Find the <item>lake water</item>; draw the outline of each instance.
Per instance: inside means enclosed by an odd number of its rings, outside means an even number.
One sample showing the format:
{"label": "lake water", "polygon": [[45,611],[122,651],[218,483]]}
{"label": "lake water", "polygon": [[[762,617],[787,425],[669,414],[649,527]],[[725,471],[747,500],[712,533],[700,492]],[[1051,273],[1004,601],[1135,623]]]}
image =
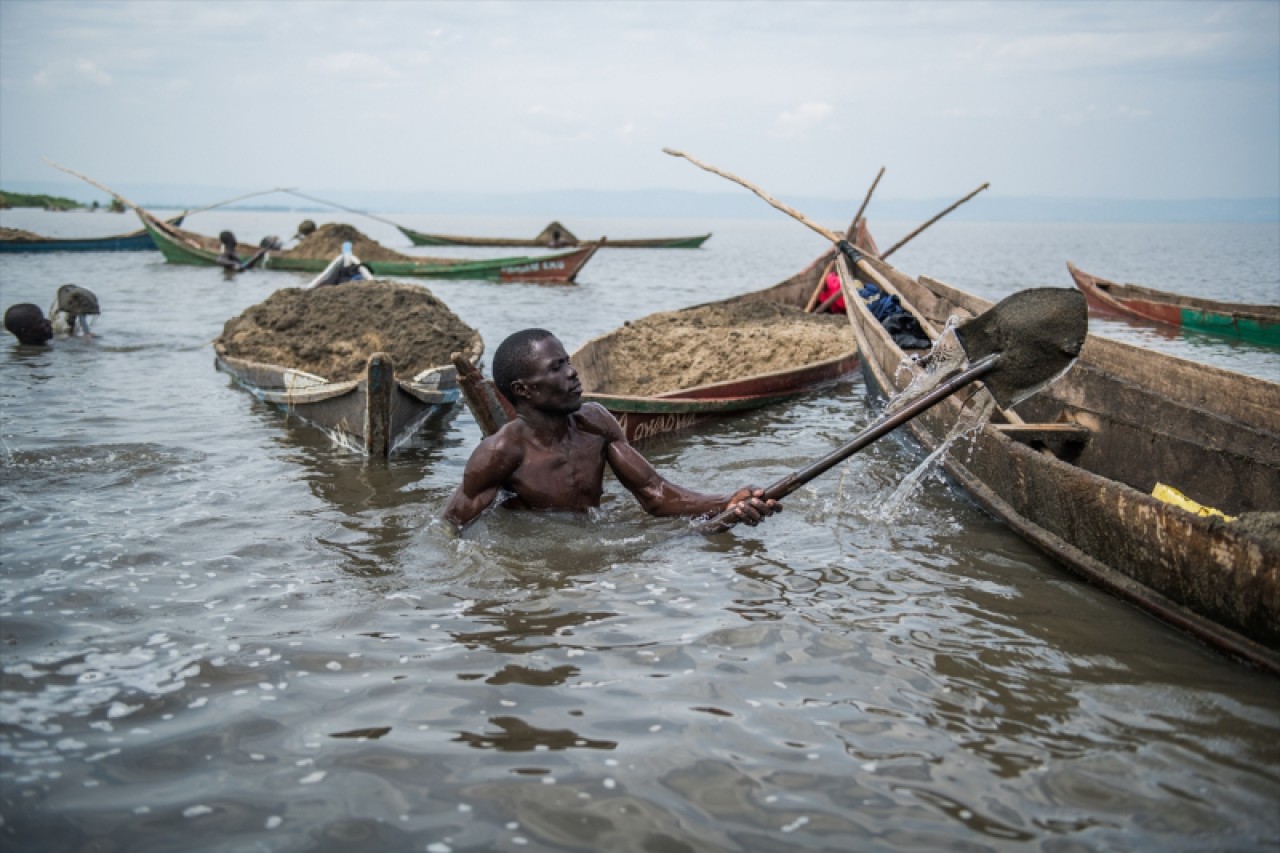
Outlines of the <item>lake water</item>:
{"label": "lake water", "polygon": [[[243,851],[718,850],[1251,850],[1280,848],[1280,682],[1225,659],[1068,574],[935,474],[889,519],[879,509],[924,454],[905,437],[889,436],[789,498],[783,514],[758,527],[704,539],[678,520],[650,520],[614,481],[594,516],[492,513],[457,538],[435,520],[481,433],[463,406],[386,462],[364,460],[255,400],[214,369],[210,343],[228,318],[305,275],[168,266],[157,253],[0,255],[0,302],[49,304],[59,283],[92,288],[103,303],[96,338],[36,349],[0,344],[0,840],[11,850]],[[825,248],[821,238],[782,216],[762,221],[588,220],[564,223],[581,236],[661,236],[715,232],[701,251],[601,251],[571,287],[435,281],[426,285],[483,334],[490,353],[507,333],[532,324],[555,329],[570,349],[635,317],[767,286],[800,269]],[[1245,302],[1280,302],[1280,230],[1274,225],[1044,225],[942,222],[893,256],[895,265],[995,299],[1026,286],[1071,286],[1064,261],[1110,279]],[[672,480],[711,491],[771,481],[836,447],[874,417],[877,405],[855,377],[791,403],[645,443],[642,450]],[[1094,331],[1280,382],[1280,352],[1096,321]],[[351,222],[388,246],[408,246],[386,223],[305,212],[211,211],[187,223],[204,234],[230,227],[244,240],[291,235],[301,218]],[[50,234],[107,234],[134,229],[132,216],[5,210],[0,224]],[[525,218],[451,218],[404,214],[393,218],[419,230],[533,236],[546,223]],[[916,223],[872,223],[884,248]],[[501,255],[516,251],[433,250],[432,254]]]}

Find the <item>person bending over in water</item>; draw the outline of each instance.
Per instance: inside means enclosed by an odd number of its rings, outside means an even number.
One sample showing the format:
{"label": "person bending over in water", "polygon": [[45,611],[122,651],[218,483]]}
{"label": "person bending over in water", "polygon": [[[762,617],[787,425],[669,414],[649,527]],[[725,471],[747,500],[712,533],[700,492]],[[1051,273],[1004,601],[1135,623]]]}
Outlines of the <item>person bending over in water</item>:
{"label": "person bending over in water", "polygon": [[444,511],[444,517],[461,529],[487,509],[504,489],[513,494],[502,503],[511,508],[585,510],[599,505],[603,492],[603,477],[606,464],[649,514],[657,516],[699,516],[732,509],[741,521],[753,525],[782,508],[776,501],[763,499],[764,490],[747,485],[728,495],[703,494],[666,481],[628,441],[618,421],[598,403],[582,403],[582,385],[560,340],[544,329],[527,329],[510,335],[495,351],[493,371],[496,388],[516,407],[517,417],[477,445],[466,465],[462,479]]}
{"label": "person bending over in water", "polygon": [[242,261],[236,252],[237,241],[232,231],[222,231],[219,237],[222,247],[222,252],[217,259],[217,263],[224,268],[232,272],[238,272],[253,268],[264,258],[268,250],[266,247],[262,248],[247,261]]}
{"label": "person bending over in water", "polygon": [[7,308],[4,317],[4,328],[17,337],[20,344],[41,346],[46,344],[53,336],[52,324],[37,305],[30,303],[20,303]]}

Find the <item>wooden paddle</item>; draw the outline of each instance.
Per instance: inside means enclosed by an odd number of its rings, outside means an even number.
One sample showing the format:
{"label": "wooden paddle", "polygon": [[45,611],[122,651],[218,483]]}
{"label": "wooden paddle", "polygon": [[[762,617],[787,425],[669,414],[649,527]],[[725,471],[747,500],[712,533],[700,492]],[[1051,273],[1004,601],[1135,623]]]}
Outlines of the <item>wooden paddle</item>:
{"label": "wooden paddle", "polygon": [[[765,499],[780,500],[881,437],[980,378],[1000,405],[1009,407],[1042,388],[1069,369],[1079,355],[1087,333],[1087,304],[1080,292],[1072,289],[1042,288],[1017,292],[955,330],[971,366],[891,414],[878,419],[846,444],[804,468],[787,475],[763,490]],[[702,533],[725,531],[741,520],[731,510],[727,510],[697,526]]]}

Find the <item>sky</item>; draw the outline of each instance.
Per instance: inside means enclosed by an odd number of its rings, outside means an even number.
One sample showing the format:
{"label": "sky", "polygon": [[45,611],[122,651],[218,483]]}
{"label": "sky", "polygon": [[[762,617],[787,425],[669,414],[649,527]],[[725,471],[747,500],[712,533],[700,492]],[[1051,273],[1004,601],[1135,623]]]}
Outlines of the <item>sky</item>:
{"label": "sky", "polygon": [[380,2],[203,0],[120,2],[0,0],[0,183],[61,178],[43,162],[46,157],[113,184],[181,184],[347,190],[507,193],[565,189],[724,191],[730,185],[660,151],[677,148],[779,194],[860,199],[881,166],[887,171],[877,193],[887,198],[957,197],[985,181],[1001,196],[1110,199],[1270,198],[1280,196],[1280,0],[1216,2],[1000,0],[996,2],[663,2]]}

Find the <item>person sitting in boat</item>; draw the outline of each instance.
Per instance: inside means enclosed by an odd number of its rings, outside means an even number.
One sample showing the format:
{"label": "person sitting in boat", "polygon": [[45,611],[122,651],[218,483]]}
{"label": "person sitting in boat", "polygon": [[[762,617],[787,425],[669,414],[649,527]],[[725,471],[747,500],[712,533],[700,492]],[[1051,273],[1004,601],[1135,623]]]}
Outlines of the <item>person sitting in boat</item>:
{"label": "person sitting in boat", "polygon": [[20,303],[7,308],[4,318],[4,328],[18,338],[19,344],[40,346],[45,345],[53,336],[52,325],[38,305],[30,303]]}
{"label": "person sitting in boat", "polygon": [[827,273],[824,279],[815,304],[815,312],[844,313],[846,308],[838,273],[833,270]]}
{"label": "person sitting in boat", "polygon": [[619,422],[602,405],[582,402],[582,385],[561,342],[549,330],[527,329],[510,335],[495,351],[493,370],[495,386],[517,410],[517,417],[480,442],[466,464],[462,480],[447,505],[442,516],[461,530],[502,496],[501,505],[510,508],[583,511],[600,505],[606,463],[647,513],[656,516],[700,516],[732,510],[740,520],[753,526],[782,508],[777,501],[764,498],[764,490],[748,485],[727,495],[703,494],[669,482],[629,443]]}
{"label": "person sitting in boat", "polygon": [[236,252],[237,242],[235,235],[230,230],[225,230],[220,233],[219,239],[222,245],[222,251],[216,262],[225,269],[232,272],[240,272],[255,267],[267,254],[268,248],[261,248],[247,261],[242,261]]}
{"label": "person sitting in boat", "polygon": [[90,327],[92,319],[100,315],[99,301],[92,291],[74,284],[65,284],[59,287],[53,304],[50,308],[49,317],[55,334],[93,336]]}

